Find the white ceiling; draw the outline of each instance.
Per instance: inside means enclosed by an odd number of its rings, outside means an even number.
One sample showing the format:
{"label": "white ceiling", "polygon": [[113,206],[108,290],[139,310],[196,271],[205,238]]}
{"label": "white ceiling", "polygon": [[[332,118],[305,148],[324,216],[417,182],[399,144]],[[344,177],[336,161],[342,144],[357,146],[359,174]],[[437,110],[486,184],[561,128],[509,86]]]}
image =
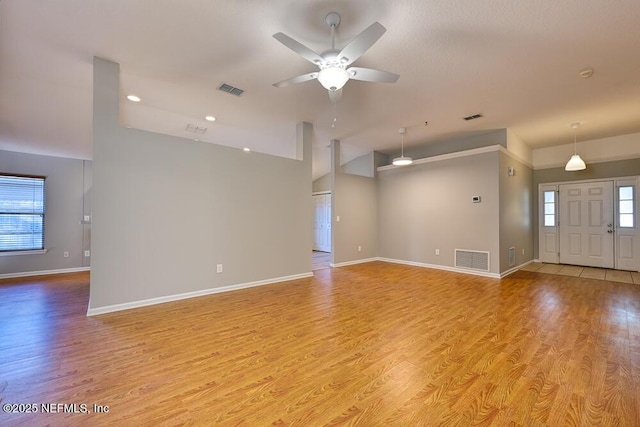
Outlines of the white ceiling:
{"label": "white ceiling", "polygon": [[[293,0],[0,0],[0,149],[79,158],[91,158],[92,96],[92,56],[98,56],[121,64],[121,124],[137,128],[294,158],[295,124],[304,120],[314,124],[314,178],[328,171],[328,141],[341,139],[347,159],[372,150],[394,152],[400,144],[397,128],[406,126],[405,146],[437,142],[471,132],[508,127],[532,148],[570,143],[573,139],[570,122],[584,122],[578,133],[581,140],[640,132],[640,0],[542,0],[534,1],[396,0],[299,1]],[[338,49],[376,20],[388,30],[354,65],[385,70],[401,75],[395,84],[348,81],[336,112],[338,126],[331,128],[334,113],[326,92],[316,80],[279,89],[271,84],[313,70],[314,66],[271,37],[281,31],[319,53],[330,47],[330,32],[323,19],[330,10],[342,14],[336,42]],[[224,82],[246,90],[240,98],[215,89]],[[188,123],[208,128],[204,135],[195,135],[184,130]],[[591,66],[595,74],[589,79],[578,78],[578,71]],[[139,95],[144,101],[135,105],[124,98],[129,92]],[[461,117],[480,112],[485,118],[465,123]],[[215,124],[203,120],[208,113],[217,117]]]}

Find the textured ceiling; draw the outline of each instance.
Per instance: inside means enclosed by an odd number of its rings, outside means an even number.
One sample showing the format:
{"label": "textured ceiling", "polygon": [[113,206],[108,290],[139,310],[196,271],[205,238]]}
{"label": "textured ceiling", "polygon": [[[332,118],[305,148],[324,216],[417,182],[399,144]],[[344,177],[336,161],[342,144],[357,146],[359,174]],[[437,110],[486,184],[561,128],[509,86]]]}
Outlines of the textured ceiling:
{"label": "textured ceiling", "polygon": [[[400,141],[396,128],[407,127],[406,146],[437,142],[469,133],[508,127],[532,148],[570,143],[574,137],[569,123],[581,120],[580,140],[640,132],[640,0],[581,0],[518,2],[511,0],[475,1],[454,0],[352,1],[238,0],[0,0],[0,149],[91,159],[92,57],[97,56],[121,63],[121,123],[132,127],[294,158],[295,123],[305,120],[314,124],[314,177],[328,171],[328,141],[339,138],[347,158],[373,150],[396,152]],[[313,70],[314,66],[275,40],[271,35],[281,31],[320,53],[330,47],[330,32],[323,19],[330,10],[340,12],[343,21],[337,31],[338,49],[376,20],[388,30],[354,65],[385,70],[401,75],[395,84],[348,81],[343,98],[334,110],[325,91],[316,80],[280,89],[271,84]],[[224,81],[247,91],[239,98],[215,89]],[[208,128],[202,136],[184,131],[188,123]],[[591,66],[595,74],[589,79],[578,78],[578,71]],[[136,105],[125,100],[128,93],[136,93],[144,100]],[[484,118],[466,123],[461,117],[480,112]],[[218,117],[214,124],[203,120],[208,113]]]}

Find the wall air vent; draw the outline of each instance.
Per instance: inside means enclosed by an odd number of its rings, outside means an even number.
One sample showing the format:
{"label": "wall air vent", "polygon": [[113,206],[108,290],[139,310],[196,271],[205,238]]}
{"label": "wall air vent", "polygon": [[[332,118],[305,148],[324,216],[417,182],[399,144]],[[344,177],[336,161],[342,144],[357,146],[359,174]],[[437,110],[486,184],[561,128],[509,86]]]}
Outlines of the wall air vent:
{"label": "wall air vent", "polygon": [[202,135],[203,134],[207,131],[207,128],[191,124],[187,124],[185,128],[185,131],[194,133]]}
{"label": "wall air vent", "polygon": [[468,269],[479,270],[489,272],[489,252],[485,251],[475,251],[467,250],[455,249],[455,266]]}
{"label": "wall air vent", "polygon": [[483,116],[482,114],[474,114],[463,118],[466,121],[474,120],[480,118],[484,117]]}
{"label": "wall air vent", "polygon": [[508,250],[508,257],[509,267],[511,267],[515,266],[516,262],[516,258],[515,247],[510,247]]}
{"label": "wall air vent", "polygon": [[236,96],[241,96],[244,92],[244,90],[238,88],[228,84],[224,83],[222,83],[218,88],[218,90],[220,90]]}

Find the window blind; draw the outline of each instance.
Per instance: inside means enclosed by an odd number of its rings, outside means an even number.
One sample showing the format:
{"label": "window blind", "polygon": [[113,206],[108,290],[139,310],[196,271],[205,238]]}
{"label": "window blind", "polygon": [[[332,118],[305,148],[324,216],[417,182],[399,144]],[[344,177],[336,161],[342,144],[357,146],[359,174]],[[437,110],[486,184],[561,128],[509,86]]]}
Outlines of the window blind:
{"label": "window blind", "polygon": [[0,251],[43,250],[44,248],[45,185],[45,177],[28,177],[22,176],[0,175]]}

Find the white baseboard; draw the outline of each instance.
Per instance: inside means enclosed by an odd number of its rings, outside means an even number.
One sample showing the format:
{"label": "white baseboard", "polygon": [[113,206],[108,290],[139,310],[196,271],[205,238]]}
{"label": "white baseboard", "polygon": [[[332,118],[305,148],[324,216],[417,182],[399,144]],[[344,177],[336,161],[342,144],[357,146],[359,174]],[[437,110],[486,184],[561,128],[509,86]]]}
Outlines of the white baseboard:
{"label": "white baseboard", "polygon": [[376,257],[373,258],[363,259],[345,262],[342,263],[330,264],[330,267],[341,267],[358,264],[371,262],[380,260]]}
{"label": "white baseboard", "polygon": [[526,266],[534,262],[534,260],[531,260],[524,263],[510,269],[500,274],[500,278],[503,278],[509,275]]}
{"label": "white baseboard", "polygon": [[77,272],[90,271],[90,267],[77,267],[79,268],[74,268],[60,269],[50,270],[34,271],[26,272],[12,273],[0,274],[0,279],[16,278],[23,277],[37,276],[57,274],[72,273]]}
{"label": "white baseboard", "polygon": [[87,312],[87,316],[92,316],[114,312],[136,308],[191,298],[225,292],[277,283],[311,277],[313,277],[313,272],[300,274],[246,283],[207,289],[203,290],[171,295],[119,304],[95,308],[89,308]]}
{"label": "white baseboard", "polygon": [[429,264],[410,261],[400,260],[380,257],[376,259],[385,262],[407,265],[420,267],[425,268],[435,269],[459,273],[472,275],[493,278],[501,278],[500,274],[485,272],[484,271],[470,270],[453,267],[438,265]]}

